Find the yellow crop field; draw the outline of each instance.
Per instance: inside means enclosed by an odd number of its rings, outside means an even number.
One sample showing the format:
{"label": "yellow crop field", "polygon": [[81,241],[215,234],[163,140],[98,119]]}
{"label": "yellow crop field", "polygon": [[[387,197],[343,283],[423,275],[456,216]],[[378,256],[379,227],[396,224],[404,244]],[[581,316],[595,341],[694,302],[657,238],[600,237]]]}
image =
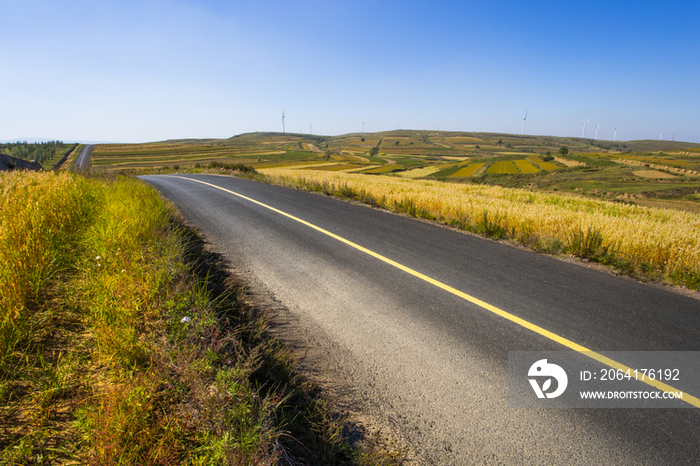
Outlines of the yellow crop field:
{"label": "yellow crop field", "polygon": [[460,170],[449,176],[454,177],[468,177],[474,174],[479,168],[483,167],[484,163],[472,163],[465,167],[460,169]]}
{"label": "yellow crop field", "polygon": [[378,174],[387,173],[397,169],[397,165],[393,164],[389,165],[384,165],[374,168],[363,170],[363,173],[372,174]]}
{"label": "yellow crop field", "polygon": [[341,171],[346,172],[361,172],[365,173],[370,170],[381,167],[384,167],[384,165],[372,164],[365,164],[367,165],[358,166],[354,168],[341,170]]}
{"label": "yellow crop field", "polygon": [[516,160],[514,162],[517,167],[520,171],[520,172],[525,174],[530,173],[536,173],[540,171],[540,169],[527,160]]}
{"label": "yellow crop field", "polygon": [[473,143],[482,141],[482,139],[474,137],[459,136],[455,136],[453,137],[447,137],[446,136],[445,141],[449,141],[451,143]]}
{"label": "yellow crop field", "polygon": [[512,161],[498,161],[500,162],[495,162],[491,165],[487,171],[487,173],[492,174],[517,174],[518,170]]}
{"label": "yellow crop field", "polygon": [[616,203],[605,201],[494,186],[448,183],[431,180],[415,180],[397,177],[307,171],[301,172],[282,169],[264,170],[276,183],[299,187],[315,183],[346,187],[364,195],[371,195],[381,206],[404,205],[411,204],[415,210],[443,222],[464,225],[475,225],[486,215],[513,239],[534,238],[537,242],[556,241],[566,244],[573,233],[593,229],[601,234],[604,246],[615,252],[616,258],[642,268],[649,268],[666,277],[700,273],[700,216],[688,212]]}
{"label": "yellow crop field", "polygon": [[430,167],[419,168],[396,173],[401,177],[408,178],[419,178],[428,176],[442,169],[442,166],[428,166]]}
{"label": "yellow crop field", "polygon": [[361,169],[367,167],[362,165],[356,164],[346,163],[344,164],[339,164],[327,165],[318,167],[302,168],[300,169],[311,170],[337,171],[341,171],[353,169]]}
{"label": "yellow crop field", "polygon": [[558,169],[561,168],[552,163],[544,161],[540,157],[531,155],[526,159],[537,166],[538,166],[543,170],[549,171]]}

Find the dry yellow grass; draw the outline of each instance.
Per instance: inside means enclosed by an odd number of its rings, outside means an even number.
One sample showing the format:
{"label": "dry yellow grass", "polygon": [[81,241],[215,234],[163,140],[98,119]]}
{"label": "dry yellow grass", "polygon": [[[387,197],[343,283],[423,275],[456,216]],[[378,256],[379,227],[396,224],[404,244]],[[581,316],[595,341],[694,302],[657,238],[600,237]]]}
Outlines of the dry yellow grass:
{"label": "dry yellow grass", "polygon": [[286,180],[293,184],[300,181],[344,185],[356,191],[370,195],[384,205],[412,202],[416,209],[428,213],[431,217],[447,222],[456,222],[463,225],[477,223],[486,212],[491,221],[496,222],[514,238],[533,236],[542,240],[556,240],[566,243],[573,232],[594,229],[601,233],[605,245],[614,250],[617,258],[644,268],[650,268],[666,276],[676,273],[687,274],[700,274],[700,216],[688,212],[623,204],[591,199],[491,186],[448,183],[429,180],[416,180],[394,177],[307,171],[303,173],[281,169],[272,169],[264,172],[282,183]]}
{"label": "dry yellow grass", "polygon": [[37,296],[44,281],[63,265],[60,255],[60,246],[67,235],[91,209],[83,199],[83,180],[67,173],[41,172],[28,172],[18,171],[0,173],[0,259],[0,326],[11,325],[24,312],[27,301]]}
{"label": "dry yellow grass", "polygon": [[[367,439],[371,447],[357,449],[339,440],[338,433],[347,423],[324,399],[308,390],[308,382],[296,372],[296,359],[289,350],[268,338],[265,320],[245,302],[242,292],[227,279],[227,273],[193,233],[181,226],[172,207],[155,190],[136,179],[122,178],[112,181],[66,173],[0,172],[0,398],[3,417],[0,450],[1,464],[277,464],[292,456],[304,464],[345,464],[350,453],[370,464],[403,464],[403,453],[392,447],[383,448],[378,436]],[[294,417],[288,416],[289,398],[295,396]]]}

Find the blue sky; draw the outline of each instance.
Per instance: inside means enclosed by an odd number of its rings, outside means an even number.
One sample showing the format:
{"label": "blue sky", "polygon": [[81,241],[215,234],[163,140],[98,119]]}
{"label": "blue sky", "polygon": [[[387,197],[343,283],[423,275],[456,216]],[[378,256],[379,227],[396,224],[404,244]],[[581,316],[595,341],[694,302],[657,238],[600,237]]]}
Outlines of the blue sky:
{"label": "blue sky", "polygon": [[269,1],[112,0],[88,1],[1,0],[0,69],[0,140],[35,137],[68,141],[144,142],[178,138],[225,138],[248,131],[282,131],[281,114],[285,110],[286,131],[334,135],[364,130],[421,129],[519,133],[527,110],[525,133],[580,137],[587,119],[586,136],[592,138],[599,123],[598,139],[612,139],[616,127],[618,140],[672,138],[700,143],[700,1],[488,1],[369,1],[339,2],[300,0],[295,2]]}

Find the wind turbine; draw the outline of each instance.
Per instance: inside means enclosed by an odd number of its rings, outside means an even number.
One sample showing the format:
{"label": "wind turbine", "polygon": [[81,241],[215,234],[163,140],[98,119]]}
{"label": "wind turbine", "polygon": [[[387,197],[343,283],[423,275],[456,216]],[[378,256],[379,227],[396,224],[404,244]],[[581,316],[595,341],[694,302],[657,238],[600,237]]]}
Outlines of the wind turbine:
{"label": "wind turbine", "polygon": [[584,138],[585,133],[585,129],[588,122],[590,122],[592,118],[589,119],[589,120],[584,123],[583,122],[583,127],[582,138]]}
{"label": "wind turbine", "polygon": [[524,134],[525,123],[527,118],[528,110],[526,110],[526,113],[524,119],[523,117],[523,122],[521,135],[525,135]]}
{"label": "wind turbine", "polygon": [[593,139],[597,140],[598,132],[600,126],[600,122],[596,127],[596,128],[595,138]]}
{"label": "wind turbine", "polygon": [[663,133],[660,133],[660,137],[659,140],[662,140],[663,136]]}
{"label": "wind turbine", "polygon": [[362,133],[366,132],[365,131],[365,123],[363,120],[362,125]]}
{"label": "wind turbine", "polygon": [[310,121],[310,134],[314,134],[312,132],[312,124]]}
{"label": "wind turbine", "polygon": [[282,116],[283,132],[284,133],[286,133],[285,126],[285,111],[287,110],[283,111]]}
{"label": "wind turbine", "polygon": [[617,128],[615,126],[614,135],[614,141],[616,141],[617,132]]}

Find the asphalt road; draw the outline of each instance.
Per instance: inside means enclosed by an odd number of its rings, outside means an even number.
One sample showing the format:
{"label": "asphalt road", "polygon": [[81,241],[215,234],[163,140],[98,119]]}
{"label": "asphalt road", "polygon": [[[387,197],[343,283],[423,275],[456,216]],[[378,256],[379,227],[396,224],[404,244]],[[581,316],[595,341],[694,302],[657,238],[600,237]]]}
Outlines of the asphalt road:
{"label": "asphalt road", "polygon": [[[516,409],[508,407],[508,351],[561,351],[570,349],[536,329],[544,329],[562,339],[595,351],[699,351],[700,343],[700,300],[596,270],[412,219],[316,195],[234,178],[202,175],[142,177],[176,205],[187,220],[202,232],[213,247],[262,285],[300,322],[306,339],[319,348],[368,413],[392,426],[413,448],[421,460],[431,464],[697,464],[700,460],[700,409]],[[516,322],[495,313],[489,306],[515,317]],[[229,192],[192,180],[199,180],[224,188]],[[532,325],[524,328],[518,318]]]}
{"label": "asphalt road", "polygon": [[74,170],[83,170],[87,167],[87,163],[90,153],[92,149],[93,145],[85,145],[81,151],[74,165]]}

